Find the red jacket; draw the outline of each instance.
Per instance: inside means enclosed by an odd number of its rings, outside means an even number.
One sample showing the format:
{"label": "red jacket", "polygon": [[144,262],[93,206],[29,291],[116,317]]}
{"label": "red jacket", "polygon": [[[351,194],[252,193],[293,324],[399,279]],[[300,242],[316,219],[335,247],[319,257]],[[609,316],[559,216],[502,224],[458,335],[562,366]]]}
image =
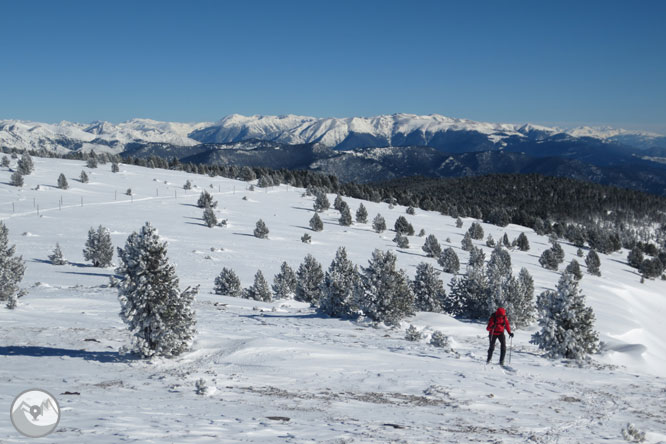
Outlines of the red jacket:
{"label": "red jacket", "polygon": [[490,318],[487,326],[487,330],[496,336],[503,334],[505,328],[509,334],[511,330],[508,318],[506,317],[506,313],[504,308],[500,307]]}

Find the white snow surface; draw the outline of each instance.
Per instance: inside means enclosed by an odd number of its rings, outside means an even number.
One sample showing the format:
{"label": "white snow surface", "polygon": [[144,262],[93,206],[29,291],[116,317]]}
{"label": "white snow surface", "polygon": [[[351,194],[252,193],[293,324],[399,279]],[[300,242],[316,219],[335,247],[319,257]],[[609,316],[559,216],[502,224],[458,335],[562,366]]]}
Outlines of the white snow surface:
{"label": "white snow surface", "polygon": [[[405,320],[400,328],[374,327],[364,320],[350,321],[322,317],[306,304],[286,300],[264,303],[212,295],[214,279],[224,266],[235,270],[246,288],[259,268],[270,282],[284,260],[295,269],[310,252],[327,268],[338,246],[345,246],[353,263],[365,266],[375,248],[395,250],[399,264],[413,278],[417,263],[425,261],[440,269],[420,248],[426,237],[410,237],[411,248],[396,251],[390,230],[377,235],[367,223],[340,227],[336,210],[323,212],[324,231],[314,233],[307,228],[314,200],[300,189],[284,186],[249,191],[246,182],[121,164],[120,173],[112,174],[108,163],[90,171],[82,161],[34,158],[35,172],[27,177],[23,189],[8,186],[10,171],[0,167],[0,217],[9,228],[10,240],[28,264],[23,286],[29,291],[14,311],[0,308],[0,394],[7,408],[18,393],[37,386],[54,394],[62,410],[60,425],[44,442],[234,443],[239,442],[340,443],[531,442],[544,443],[623,442],[622,429],[630,422],[646,433],[646,443],[666,441],[666,352],[662,321],[666,308],[666,282],[657,280],[640,283],[640,276],[626,264],[626,251],[601,256],[601,278],[585,274],[580,286],[594,310],[603,350],[586,366],[545,359],[529,340],[536,327],[516,331],[512,343],[510,369],[485,364],[487,341],[484,323],[461,322],[443,314],[421,312]],[[141,360],[119,354],[119,347],[129,344],[128,332],[120,319],[117,292],[106,285],[114,268],[93,268],[83,260],[82,252],[89,227],[101,224],[110,229],[115,246],[123,246],[127,236],[148,221],[160,230],[183,287],[202,284],[196,304],[198,334],[192,350],[174,359]],[[453,246],[464,265],[468,257],[459,244],[471,218],[458,230],[453,218],[419,210],[410,217],[402,207],[364,201],[371,219],[380,212],[391,227],[399,215],[405,215],[415,228],[436,235],[443,247]],[[560,274],[538,267],[538,257],[548,245],[548,240],[521,226],[498,227],[481,224],[497,240],[505,232],[512,238],[525,231],[532,250],[511,252],[514,273],[526,266],[533,276],[537,293],[555,286]],[[216,197],[218,217],[228,219],[227,227],[206,228],[201,219],[202,211],[193,205],[204,187]],[[458,358],[428,344],[428,338],[435,329],[449,336]],[[0,443],[26,441],[0,413]],[[70,265],[54,266],[46,260],[58,241]],[[404,341],[404,331],[412,323],[427,336],[419,342]],[[271,232],[267,241],[251,236],[257,220],[262,218]],[[54,187],[61,171],[69,178],[70,189],[63,191]],[[210,389],[205,396],[195,394],[195,381],[203,378]],[[567,263],[575,257],[576,247],[563,243]],[[77,180],[82,168],[87,171],[91,181],[84,185]],[[189,192],[181,189],[187,178],[197,186]],[[299,241],[305,231],[312,235],[312,245]],[[361,201],[345,198],[354,212]],[[482,241],[473,241],[479,247],[491,253]],[[453,277],[443,272],[440,277],[447,283]],[[134,191],[133,199],[123,193],[129,187]]]}
{"label": "white snow surface", "polygon": [[470,131],[485,134],[490,142],[502,145],[505,138],[512,136],[523,137],[532,130],[550,134],[565,133],[575,137],[593,137],[605,140],[612,140],[620,136],[635,136],[644,141],[661,137],[657,134],[610,128],[583,127],[568,129],[529,124],[491,123],[448,117],[437,114],[425,115],[407,114],[403,113],[370,117],[325,118],[291,115],[272,116],[260,115],[245,116],[237,114],[228,115],[217,122],[180,123],[176,122],[162,122],[149,119],[133,119],[122,123],[94,122],[89,124],[65,122],[53,124],[15,120],[0,120],[0,145],[21,150],[28,149],[45,149],[60,152],[76,150],[119,153],[125,149],[125,145],[132,142],[144,142],[167,143],[180,146],[190,146],[198,144],[196,132],[202,130],[217,143],[225,143],[255,139],[294,144],[317,142],[327,146],[337,146],[352,134],[367,135],[380,146],[390,144],[392,137],[420,133],[424,144],[429,142],[440,133],[448,131]]}

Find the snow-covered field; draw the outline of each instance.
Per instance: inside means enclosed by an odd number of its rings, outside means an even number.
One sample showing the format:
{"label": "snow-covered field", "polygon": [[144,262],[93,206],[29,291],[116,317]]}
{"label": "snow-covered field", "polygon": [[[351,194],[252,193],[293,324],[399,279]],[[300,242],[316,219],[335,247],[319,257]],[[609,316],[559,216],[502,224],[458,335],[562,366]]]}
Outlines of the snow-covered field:
{"label": "snow-covered field", "polygon": [[[247,287],[259,268],[270,282],[285,259],[295,270],[309,252],[327,268],[338,246],[345,246],[354,263],[364,266],[375,248],[394,249],[393,232],[375,233],[367,223],[340,227],[336,210],[323,213],[324,231],[315,233],[306,228],[312,215],[312,197],[303,197],[303,190],[285,186],[249,191],[246,182],[123,165],[115,175],[108,164],[92,170],[79,161],[34,158],[36,169],[21,190],[8,185],[10,172],[0,167],[0,217],[10,230],[10,241],[28,263],[23,285],[28,291],[16,310],[0,309],[0,396],[5,413],[16,394],[36,386],[54,394],[63,408],[58,430],[43,441],[60,443],[181,442],[409,442],[626,442],[621,431],[630,422],[647,433],[646,442],[666,442],[666,349],[662,319],[666,310],[666,281],[645,281],[626,263],[626,251],[601,256],[601,278],[585,274],[581,286],[596,315],[603,351],[593,357],[594,364],[583,368],[544,359],[529,340],[535,328],[516,331],[509,370],[484,363],[487,344],[485,325],[458,321],[442,314],[420,313],[405,322],[401,329],[374,328],[364,321],[353,322],[321,317],[305,304],[292,301],[264,303],[212,295],[213,281],[223,267],[233,268]],[[169,243],[169,255],[180,277],[181,287],[202,284],[196,303],[198,334],[192,351],[176,359],[134,360],[117,352],[130,341],[118,314],[120,307],[115,290],[106,286],[113,269],[92,268],[81,255],[89,227],[101,224],[110,229],[115,246],[123,246],[127,236],[149,220]],[[549,246],[547,239],[519,226],[482,226],[498,240],[505,231],[511,240],[524,230],[532,246],[529,252],[512,251],[514,273],[526,266],[535,279],[536,293],[555,286],[560,274],[540,268],[537,257]],[[443,247],[453,245],[464,265],[468,257],[459,244],[472,219],[459,230],[452,218],[418,210],[416,215],[407,217],[416,230],[436,235]],[[404,329],[411,323],[428,333],[436,329],[450,336],[458,358],[428,344],[427,337],[419,343],[404,341]],[[193,204],[204,187],[219,201],[217,216],[228,219],[227,227],[206,228],[201,219],[202,211]],[[399,264],[412,278],[418,262],[427,261],[440,268],[420,250],[425,237],[411,236],[408,250],[397,250]],[[370,220],[381,212],[390,228],[405,208],[365,202]],[[0,443],[17,443],[26,440],[13,429],[8,414],[0,416]],[[58,241],[71,265],[53,266],[46,260]],[[251,236],[257,220],[262,218],[270,230],[268,241]],[[195,394],[195,382],[202,377],[211,389],[205,396]],[[69,190],[54,188],[60,172],[69,178]],[[577,248],[563,243],[568,264]],[[87,185],[77,181],[82,168],[91,176]],[[181,187],[188,178],[198,187],[187,192]],[[299,241],[305,231],[312,235],[312,245]],[[347,198],[353,213],[361,202]],[[127,188],[134,190],[133,199],[124,194]],[[473,241],[488,252],[484,241]],[[453,276],[441,273],[446,284]]]}

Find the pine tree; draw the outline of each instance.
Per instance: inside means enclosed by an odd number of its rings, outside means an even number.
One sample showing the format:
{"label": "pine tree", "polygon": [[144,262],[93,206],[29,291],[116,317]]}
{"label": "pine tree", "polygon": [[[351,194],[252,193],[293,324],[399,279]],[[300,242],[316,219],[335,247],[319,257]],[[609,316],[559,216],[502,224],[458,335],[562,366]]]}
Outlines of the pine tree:
{"label": "pine tree", "polygon": [[332,317],[350,317],[355,311],[356,294],[359,287],[359,279],[357,269],[348,258],[345,247],[339,247],[334,258],[325,274],[323,285],[323,290],[319,306],[320,311]]}
{"label": "pine tree", "polygon": [[48,257],[51,262],[51,264],[61,266],[59,265],[64,265],[68,263],[69,262],[65,259],[60,247],[59,243],[56,243],[56,245],[54,249],[52,254],[48,256]]}
{"label": "pine tree", "polygon": [[261,239],[267,239],[268,237],[269,230],[266,225],[262,219],[259,219],[256,224],[256,226],[254,230],[254,236]]}
{"label": "pine tree", "polygon": [[456,220],[455,224],[457,228],[462,228],[463,224],[463,223],[460,217],[457,217]]}
{"label": "pine tree", "polygon": [[577,260],[576,259],[572,259],[572,260],[567,266],[565,269],[565,273],[569,273],[577,280],[578,280],[582,279],[583,275],[579,264]]}
{"label": "pine tree", "polygon": [[426,253],[427,257],[439,258],[442,252],[441,247],[435,235],[431,234],[426,237],[424,245],[423,244],[422,250]]}
{"label": "pine tree", "polygon": [[488,311],[488,301],[487,292],[488,286],[487,277],[483,266],[467,266],[467,273],[461,276],[457,276],[452,279],[450,285],[451,289],[444,301],[443,308],[444,312],[456,317],[471,319],[479,319],[485,317]]}
{"label": "pine tree", "polygon": [[192,188],[192,184],[190,180],[188,179],[183,186],[183,189],[186,190],[191,190]]}
{"label": "pine tree", "polygon": [[25,263],[21,256],[15,256],[15,246],[9,246],[8,235],[8,230],[4,223],[0,221],[0,301],[5,303],[8,308],[12,309],[16,307],[18,298],[24,296],[24,291],[19,288],[19,284],[23,278],[25,271]]}
{"label": "pine tree", "polygon": [[658,257],[645,259],[640,266],[640,270],[642,277],[650,279],[655,278],[659,276],[663,273],[664,269],[664,265]]}
{"label": "pine tree", "polygon": [[502,245],[506,248],[511,248],[511,242],[510,242],[507,234],[505,233],[504,233],[501,239]]}
{"label": "pine tree", "polygon": [[323,230],[323,223],[321,219],[317,213],[315,212],[312,218],[310,219],[309,224],[310,228],[314,231],[318,232]]}
{"label": "pine tree", "polygon": [[440,312],[442,309],[442,304],[446,296],[442,280],[439,279],[439,273],[429,264],[422,262],[416,266],[416,275],[412,285],[412,290],[414,294],[415,306],[416,310],[430,312]]}
{"label": "pine tree", "polygon": [[0,165],[3,167],[8,168],[10,165],[10,161],[8,157],[3,155],[2,160]]}
{"label": "pine tree", "polygon": [[404,216],[399,216],[394,225],[395,231],[401,234],[410,236],[414,235],[414,228],[407,220]]}
{"label": "pine tree", "polygon": [[530,247],[530,245],[527,237],[524,232],[523,234],[522,231],[517,238],[516,240],[516,244],[518,248],[522,251],[529,251]]}
{"label": "pine tree", "polygon": [[556,240],[552,241],[551,240],[552,245],[551,249],[553,253],[558,265],[562,263],[563,263],[565,255],[565,254],[560,244]]}
{"label": "pine tree", "polygon": [[208,207],[207,206],[204,210],[203,215],[203,219],[205,224],[210,228],[215,227],[218,223],[218,221],[216,216],[212,208]]}
{"label": "pine tree", "polygon": [[339,221],[340,225],[344,226],[348,226],[352,224],[352,218],[351,213],[349,207],[347,203],[343,201],[340,206],[340,216]]}
{"label": "pine tree", "polygon": [[542,254],[539,259],[540,265],[545,268],[551,270],[556,271],[558,267],[558,261],[556,256],[552,249],[546,249]]}
{"label": "pine tree", "polygon": [[484,231],[481,225],[477,222],[473,222],[472,224],[467,231],[472,239],[479,240],[483,239],[484,233]]}
{"label": "pine tree", "polygon": [[422,334],[417,329],[414,325],[410,324],[410,326],[406,329],[405,334],[405,340],[412,342],[416,342],[422,339]]}
{"label": "pine tree", "polygon": [[17,164],[17,171],[21,176],[30,175],[34,170],[34,165],[31,156],[25,152]]}
{"label": "pine tree", "polygon": [[403,235],[399,232],[397,232],[393,240],[396,244],[398,248],[405,249],[409,248],[409,239],[405,236]]}
{"label": "pine tree", "polygon": [[307,302],[314,306],[318,304],[322,295],[322,287],[324,276],[321,265],[312,255],[308,254],[305,258],[303,263],[299,267],[297,274],[297,283],[295,295],[295,300],[303,302]]}
{"label": "pine tree", "polygon": [[368,212],[363,204],[364,203],[360,203],[359,207],[356,212],[355,216],[358,223],[367,223]]}
{"label": "pine tree", "polygon": [[415,215],[415,209],[414,207],[410,205],[406,210],[406,213],[410,215]]}
{"label": "pine tree", "polygon": [[311,236],[307,233],[304,233],[301,237],[302,244],[303,243],[305,243],[310,244],[312,240]]}
{"label": "pine tree", "polygon": [[293,298],[296,290],[297,282],[296,276],[292,268],[291,268],[286,261],[281,264],[281,268],[279,273],[275,275],[272,287],[275,299],[289,299]]}
{"label": "pine tree", "polygon": [[227,296],[238,297],[242,297],[242,290],[241,283],[235,272],[231,269],[224,267],[221,272],[216,278],[214,282],[215,286],[214,287],[215,294]]}
{"label": "pine tree", "polygon": [[396,256],[392,251],[383,252],[375,249],[367,267],[362,269],[361,278],[361,289],[358,295],[358,306],[367,317],[378,322],[383,322],[389,325],[397,325],[402,318],[413,313],[414,309],[414,296],[411,290],[407,276],[404,270],[396,270]]}
{"label": "pine tree", "polygon": [[118,253],[121,263],[115,272],[123,277],[118,286],[119,299],[121,306],[121,317],[133,335],[133,344],[136,351],[147,357],[155,355],[169,357],[178,355],[188,350],[195,336],[195,314],[192,306],[198,289],[188,287],[183,293],[179,289],[179,281],[173,265],[168,262],[166,243],[161,240],[156,229],[147,222],[139,232],[132,233],[128,238],[124,249],[118,248]]}
{"label": "pine tree", "polygon": [[486,240],[486,246],[491,247],[489,248],[494,248],[496,245],[495,241],[491,234],[488,234],[488,236]]}
{"label": "pine tree", "polygon": [[218,202],[213,200],[213,198],[211,194],[209,194],[207,190],[203,190],[197,202],[198,207],[203,209],[207,207],[207,206],[211,208],[216,208]]}
{"label": "pine tree", "polygon": [[14,171],[16,172],[13,172],[10,178],[10,183],[12,186],[21,187],[24,185],[24,180],[23,175],[18,171]]}
{"label": "pine tree", "polygon": [[578,248],[576,254],[577,256],[582,258],[584,255],[584,254],[581,248]]}
{"label": "pine tree", "polygon": [[253,285],[247,289],[244,293],[244,297],[248,299],[257,300],[255,301],[271,302],[272,298],[271,293],[269,286],[262,273],[259,269],[255,275]]}
{"label": "pine tree", "polygon": [[80,179],[81,183],[87,183],[89,182],[89,178],[86,172],[82,170],[80,174]]}
{"label": "pine tree", "polygon": [[335,199],[334,202],[334,209],[338,211],[341,211],[342,206],[344,202],[340,194],[338,194]]}
{"label": "pine tree", "polygon": [[463,251],[470,251],[474,248],[471,237],[469,233],[470,232],[466,232],[461,242],[461,247]]}
{"label": "pine tree", "polygon": [[634,268],[639,269],[644,260],[644,254],[640,248],[636,246],[629,253],[627,259],[629,265]]}
{"label": "pine tree", "polygon": [[468,266],[476,267],[477,266],[483,267],[485,260],[485,253],[481,249],[476,247],[472,247],[469,257]]}
{"label": "pine tree", "polygon": [[518,294],[516,299],[513,303],[512,314],[512,319],[511,321],[516,328],[524,327],[530,324],[534,319],[535,314],[534,297],[534,280],[527,270],[524,266],[520,271],[517,279],[518,287]]}
{"label": "pine tree", "polygon": [[61,189],[65,190],[69,188],[67,180],[65,176],[61,173],[58,178],[57,183],[58,188]]}
{"label": "pine tree", "polygon": [[88,233],[88,236],[83,253],[85,260],[91,261],[94,267],[99,267],[103,268],[112,265],[111,263],[113,255],[113,248],[111,240],[110,233],[108,229],[100,225],[96,231],[91,227]]}
{"label": "pine tree", "polygon": [[118,173],[120,171],[119,166],[117,162],[112,162],[111,169],[112,173]]}
{"label": "pine tree", "polygon": [[587,355],[598,351],[599,347],[598,333],[593,330],[595,317],[591,308],[585,305],[585,298],[578,287],[578,283],[572,275],[564,273],[558,283],[556,291],[547,290],[540,294],[537,300],[537,307],[539,314],[539,321],[540,331],[532,336],[531,342],[546,352],[546,356],[551,358],[582,359]]}
{"label": "pine tree", "polygon": [[438,263],[443,269],[445,273],[457,274],[459,270],[460,266],[458,257],[453,248],[449,247],[444,250],[440,256]]}
{"label": "pine tree", "polygon": [[315,212],[322,212],[330,208],[330,203],[326,195],[323,191],[317,190],[315,196],[315,200],[313,206]]}
{"label": "pine tree", "polygon": [[588,254],[585,260],[586,265],[589,273],[597,276],[601,276],[600,267],[601,263],[599,257],[594,249],[591,249]]}
{"label": "pine tree", "polygon": [[96,157],[94,156],[94,152],[93,152],[91,157],[88,158],[86,165],[88,168],[93,169],[98,167],[98,163]]}
{"label": "pine tree", "polygon": [[375,232],[380,233],[381,233],[386,230],[387,226],[386,225],[385,219],[379,214],[377,214],[373,220],[373,228]]}

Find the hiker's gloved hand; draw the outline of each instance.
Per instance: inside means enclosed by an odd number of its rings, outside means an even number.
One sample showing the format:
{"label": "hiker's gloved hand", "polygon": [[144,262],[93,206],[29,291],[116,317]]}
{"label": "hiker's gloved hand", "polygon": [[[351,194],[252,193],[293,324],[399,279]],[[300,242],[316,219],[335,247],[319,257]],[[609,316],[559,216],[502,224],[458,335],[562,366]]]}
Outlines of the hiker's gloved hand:
{"label": "hiker's gloved hand", "polygon": [[510,332],[512,333],[509,333],[509,335],[512,339],[514,337],[514,333]]}

